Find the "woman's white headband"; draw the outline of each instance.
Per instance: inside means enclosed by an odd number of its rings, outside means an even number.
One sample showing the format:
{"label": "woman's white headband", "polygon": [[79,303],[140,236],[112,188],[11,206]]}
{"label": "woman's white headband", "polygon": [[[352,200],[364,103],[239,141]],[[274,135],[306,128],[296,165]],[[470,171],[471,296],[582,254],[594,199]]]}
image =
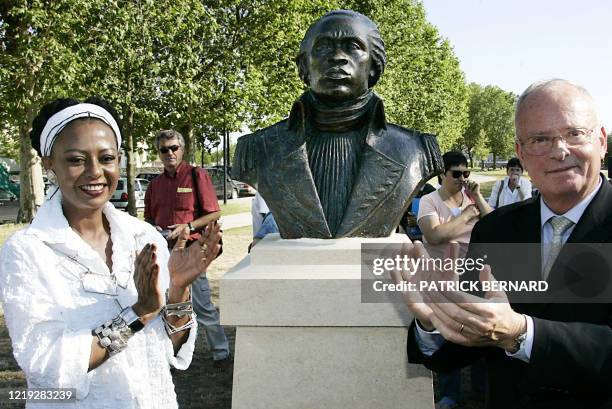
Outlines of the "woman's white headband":
{"label": "woman's white headband", "polygon": [[56,113],[49,118],[40,136],[40,148],[43,157],[47,156],[51,156],[52,147],[59,133],[71,122],[77,119],[86,117],[98,119],[110,126],[116,136],[118,150],[121,145],[121,134],[117,123],[111,114],[106,110],[100,106],[93,104],[85,103],[81,103],[66,108]]}

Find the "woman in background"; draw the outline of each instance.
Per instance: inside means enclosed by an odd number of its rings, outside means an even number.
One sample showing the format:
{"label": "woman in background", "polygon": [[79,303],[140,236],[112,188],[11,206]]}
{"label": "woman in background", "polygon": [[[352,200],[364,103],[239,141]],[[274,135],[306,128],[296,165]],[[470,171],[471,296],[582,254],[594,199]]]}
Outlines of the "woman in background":
{"label": "woman in background", "polygon": [[503,179],[496,181],[493,187],[488,201],[489,205],[495,209],[500,207],[527,199],[532,196],[532,183],[527,179],[521,177],[523,172],[523,167],[519,159],[515,157],[508,160],[506,167],[507,176]]}

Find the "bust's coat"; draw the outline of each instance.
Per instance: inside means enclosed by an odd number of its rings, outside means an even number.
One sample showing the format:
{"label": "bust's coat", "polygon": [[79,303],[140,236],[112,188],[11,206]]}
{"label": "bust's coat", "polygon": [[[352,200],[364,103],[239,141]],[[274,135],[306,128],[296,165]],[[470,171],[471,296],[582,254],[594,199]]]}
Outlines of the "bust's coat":
{"label": "bust's coat", "polygon": [[251,134],[239,137],[232,170],[233,178],[256,186],[272,212],[279,227],[281,237],[285,239],[308,238],[373,237],[386,237],[393,233],[412,198],[426,181],[443,171],[441,155],[435,136],[408,129],[386,122],[382,101],[378,98],[366,124],[367,135],[358,174],[340,226],[334,235],[330,232],[309,166],[305,140],[308,132],[318,132],[310,126],[306,105],[300,100],[294,103],[289,118]]}

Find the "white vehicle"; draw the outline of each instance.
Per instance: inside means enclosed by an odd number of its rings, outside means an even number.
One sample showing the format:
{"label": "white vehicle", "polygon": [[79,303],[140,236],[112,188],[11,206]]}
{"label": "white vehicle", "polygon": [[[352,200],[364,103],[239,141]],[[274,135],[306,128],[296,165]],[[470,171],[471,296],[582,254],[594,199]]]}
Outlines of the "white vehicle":
{"label": "white vehicle", "polygon": [[[127,210],[128,200],[127,182],[127,178],[120,178],[118,181],[117,188],[110,200],[111,203],[117,208],[123,210]],[[140,179],[136,178],[135,183],[136,207],[140,209],[145,207],[144,199],[145,197],[145,193],[148,187],[149,183],[146,179]]]}

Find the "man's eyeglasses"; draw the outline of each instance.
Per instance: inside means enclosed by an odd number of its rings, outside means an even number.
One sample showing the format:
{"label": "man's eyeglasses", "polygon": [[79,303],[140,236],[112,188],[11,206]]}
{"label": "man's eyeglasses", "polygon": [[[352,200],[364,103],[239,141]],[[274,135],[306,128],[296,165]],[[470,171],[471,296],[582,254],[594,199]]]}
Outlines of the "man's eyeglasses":
{"label": "man's eyeglasses", "polygon": [[564,142],[566,146],[571,147],[581,146],[590,142],[591,140],[591,135],[594,129],[578,128],[572,128],[565,131],[564,133],[556,135],[544,135],[546,134],[532,136],[527,138],[526,141],[520,143],[526,153],[535,156],[540,156],[548,154],[551,152],[554,140],[558,138]]}
{"label": "man's eyeglasses", "polygon": [[180,147],[179,145],[174,145],[167,147],[163,147],[159,149],[160,153],[165,154],[166,154],[171,150],[172,152],[176,152]]}
{"label": "man's eyeglasses", "polygon": [[466,179],[469,178],[471,172],[467,170],[466,171],[454,170],[450,170],[451,174],[453,178],[457,179],[462,176]]}

